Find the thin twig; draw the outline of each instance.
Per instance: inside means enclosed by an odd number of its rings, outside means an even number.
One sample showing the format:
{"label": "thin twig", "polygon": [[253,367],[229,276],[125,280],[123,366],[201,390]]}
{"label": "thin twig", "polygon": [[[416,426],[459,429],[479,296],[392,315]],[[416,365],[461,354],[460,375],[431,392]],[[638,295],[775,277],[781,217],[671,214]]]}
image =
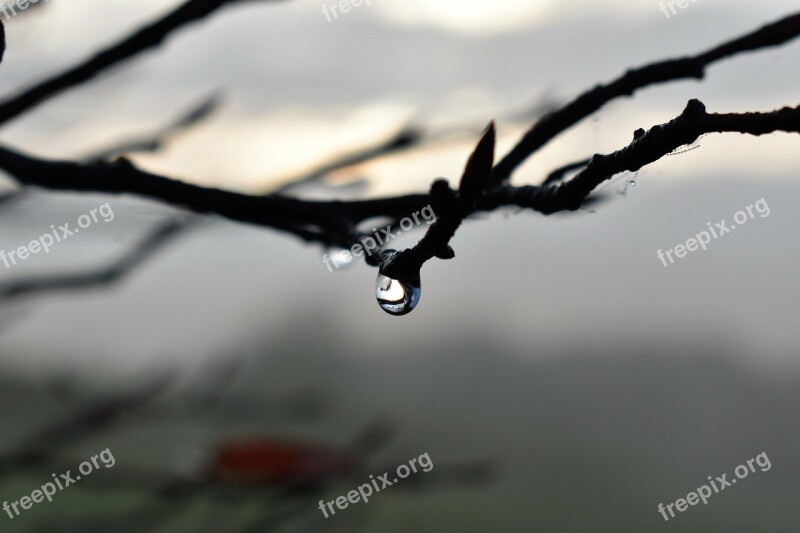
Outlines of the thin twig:
{"label": "thin twig", "polygon": [[83,289],[91,287],[111,286],[121,281],[137,267],[150,258],[197,222],[197,217],[188,221],[176,219],[168,221],[160,225],[151,232],[139,243],[121,257],[106,265],[102,265],[88,270],[75,273],[53,274],[6,280],[0,283],[0,301],[13,299],[34,294]]}
{"label": "thin twig", "polygon": [[[668,123],[655,126],[646,132],[642,129],[637,130],[630,145],[611,154],[594,156],[582,171],[566,183],[543,186],[514,187],[502,185],[489,189],[476,206],[474,210],[491,211],[500,207],[512,205],[549,214],[564,210],[573,211],[579,209],[598,185],[617,174],[626,171],[635,172],[669,154],[679,147],[693,144],[702,134],[734,132],[758,136],[779,131],[800,134],[800,106],[793,108],[788,107],[768,113],[710,114],[699,100],[691,100],[681,115]],[[449,249],[449,242],[460,222],[471,213],[453,209],[451,204],[444,220],[445,229],[436,228],[442,218],[432,225],[425,236],[416,247],[397,253],[390,251],[381,256],[381,272],[397,279],[417,279],[422,264],[433,257],[448,258],[433,251]],[[482,142],[476,152],[481,150]]]}
{"label": "thin twig", "polygon": [[609,102],[619,97],[633,95],[636,91],[651,85],[684,79],[704,79],[706,67],[723,59],[746,52],[781,45],[800,36],[800,14],[794,14],[735,40],[730,41],[698,55],[662,61],[628,71],[621,77],[608,84],[598,86],[584,93],[565,106],[545,116],[534,125],[515,146],[495,167],[493,173],[493,184],[499,184],[510,178],[515,169],[529,157],[558,135],[592,114]]}
{"label": "thin twig", "polygon": [[81,63],[63,72],[42,81],[24,90],[18,95],[0,103],[0,124],[3,124],[31,109],[50,98],[66,90],[84,83],[92,79],[112,67],[159,45],[173,32],[212,13],[220,8],[230,4],[243,3],[248,0],[188,0],[177,8],[158,20],[138,30],[122,40]]}
{"label": "thin twig", "polygon": [[83,158],[87,163],[97,163],[133,153],[156,152],[162,149],[166,143],[170,141],[178,134],[197,125],[212,115],[219,107],[221,100],[219,93],[214,93],[204,99],[165,127],[153,134],[136,138],[132,138],[117,142],[106,148],[96,150],[90,155]]}

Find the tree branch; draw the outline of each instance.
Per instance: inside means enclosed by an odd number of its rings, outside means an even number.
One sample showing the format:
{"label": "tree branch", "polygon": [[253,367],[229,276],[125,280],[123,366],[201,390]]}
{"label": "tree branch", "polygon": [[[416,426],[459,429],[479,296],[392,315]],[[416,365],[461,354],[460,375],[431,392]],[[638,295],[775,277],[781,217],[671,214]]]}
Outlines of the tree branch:
{"label": "tree branch", "polygon": [[379,267],[389,277],[410,277],[418,274],[422,264],[434,257],[445,259],[455,256],[448,245],[463,220],[476,211],[491,211],[503,206],[516,206],[548,214],[560,211],[578,209],[599,184],[622,171],[635,171],[708,133],[736,132],[757,135],[777,131],[800,132],[800,109],[788,107],[771,113],[707,114],[702,103],[693,99],[682,114],[671,122],[654,127],[649,131],[637,130],[632,145],[608,155],[595,155],[578,174],[566,183],[540,186],[488,186],[495,139],[494,125],[490,125],[470,160],[458,191],[453,191],[443,179],[434,182],[430,195],[410,195],[390,198],[354,201],[310,201],[278,196],[254,196],[218,189],[206,188],[148,173],[138,169],[125,159],[89,166],[66,162],[46,161],[25,156],[0,146],[0,166],[25,184],[42,186],[50,189],[137,194],[200,212],[215,213],[237,221],[272,227],[292,233],[306,240],[349,247],[358,242],[360,235],[353,230],[360,221],[375,217],[399,218],[431,204],[438,218],[417,246],[398,253],[390,249],[376,259],[368,258],[369,263]]}
{"label": "tree branch", "polygon": [[[566,183],[542,186],[515,187],[504,185],[496,186],[488,191],[471,211],[459,211],[450,201],[446,218],[437,220],[417,246],[398,252],[390,250],[380,256],[380,271],[391,278],[403,280],[418,280],[419,270],[424,262],[434,257],[447,259],[453,256],[449,243],[461,221],[474,211],[491,211],[503,206],[513,205],[549,214],[561,211],[573,211],[579,209],[597,186],[614,175],[624,171],[635,172],[645,166],[662,158],[681,146],[693,144],[702,134],[732,132],[757,136],[778,131],[800,133],[800,106],[794,108],[788,107],[768,113],[710,114],[699,100],[691,100],[682,114],[668,123],[655,126],[646,132],[642,129],[637,130],[630,145],[609,155],[596,154],[578,174]],[[454,194],[449,190],[437,192],[437,181],[432,190],[432,197]],[[449,257],[436,252],[446,249],[451,252]],[[476,154],[482,150],[483,141],[476,150]]]}
{"label": "tree branch", "polygon": [[778,131],[800,133],[800,106],[794,108],[788,107],[768,113],[708,114],[704,105],[699,100],[690,100],[682,114],[668,123],[655,126],[646,132],[641,128],[634,133],[634,140],[629,146],[608,155],[596,154],[584,169],[566,183],[546,186],[502,187],[493,190],[481,207],[490,210],[505,204],[534,209],[546,214],[578,209],[597,186],[614,175],[623,171],[635,172],[665,156],[681,146],[693,144],[702,134],[734,132],[758,136]]}
{"label": "tree branch", "polygon": [[629,70],[621,77],[606,85],[599,85],[583,94],[565,106],[545,116],[534,125],[515,146],[495,167],[493,173],[493,184],[499,184],[509,179],[516,168],[530,156],[558,135],[598,110],[610,101],[622,96],[630,96],[640,89],[656,84],[683,79],[703,79],[707,67],[722,59],[742,53],[780,45],[800,36],[800,14],[794,14],[751,33],[694,56],[668,60]]}
{"label": "tree branch", "polygon": [[73,274],[59,274],[8,280],[0,283],[0,301],[7,300],[38,293],[82,289],[89,287],[109,286],[118,282],[194,224],[196,220],[187,220],[174,219],[161,224],[146,236],[143,240],[122,256],[109,264],[86,271]]}
{"label": "tree branch", "polygon": [[542,183],[542,185],[548,185],[562,180],[567,175],[586,166],[590,162],[589,158],[564,165],[552,171],[551,172]]}
{"label": "tree branch", "polygon": [[132,153],[157,152],[168,142],[172,140],[176,135],[198,124],[206,119],[218,109],[221,101],[219,94],[214,93],[201,101],[171,123],[151,135],[132,138],[117,142],[103,149],[95,150],[94,153],[83,158],[88,163],[97,163]]}
{"label": "tree branch", "polygon": [[334,171],[357,165],[394,152],[412,147],[420,142],[424,133],[419,129],[411,127],[407,127],[394,134],[391,138],[375,146],[367,147],[339,157],[327,163],[321,164],[303,175],[291,178],[271,193],[283,194],[288,193],[291,189],[314,182]]}
{"label": "tree branch", "polygon": [[210,14],[226,5],[254,0],[188,0],[177,8],[160,19],[146,26],[89,59],[61,73],[33,85],[14,97],[0,103],[0,124],[4,124],[52,97],[64,91],[88,81],[110,68],[162,43],[171,33]]}
{"label": "tree branch", "polygon": [[[491,211],[503,206],[515,206],[548,213],[578,209],[598,185],[618,172],[639,170],[681,146],[693,143],[701,134],[716,132],[737,132],[758,135],[775,131],[797,132],[800,127],[800,110],[788,107],[771,113],[708,114],[702,103],[693,99],[678,118],[647,131],[637,130],[632,145],[608,155],[596,155],[591,159],[554,170],[542,186],[514,187],[504,183],[518,165],[547,142],[611,100],[650,85],[683,78],[703,78],[707,65],[735,54],[784,43],[800,35],[800,13],[698,55],[661,62],[630,71],[612,83],[595,87],[564,107],[540,119],[501,163],[494,166],[495,129],[491,123],[469,160],[458,190],[452,190],[444,179],[433,182],[430,194],[416,194],[389,198],[354,201],[309,201],[277,195],[255,196],[199,186],[142,171],[125,159],[88,165],[37,159],[0,146],[0,166],[25,184],[53,189],[141,195],[203,213],[214,213],[233,220],[276,228],[310,241],[349,248],[363,237],[356,229],[359,223],[376,216],[398,220],[431,204],[438,218],[415,247],[401,251],[386,250],[366,258],[368,263],[379,267],[382,273],[397,279],[417,279],[423,263],[435,257],[449,259],[455,255],[449,244],[461,223],[475,211]],[[85,63],[30,90],[19,97],[0,106],[0,123],[58,92],[87,80],[106,68],[160,42],[169,32],[226,4],[245,0],[190,0],[168,16]],[[580,171],[566,183],[555,183],[574,170]]]}

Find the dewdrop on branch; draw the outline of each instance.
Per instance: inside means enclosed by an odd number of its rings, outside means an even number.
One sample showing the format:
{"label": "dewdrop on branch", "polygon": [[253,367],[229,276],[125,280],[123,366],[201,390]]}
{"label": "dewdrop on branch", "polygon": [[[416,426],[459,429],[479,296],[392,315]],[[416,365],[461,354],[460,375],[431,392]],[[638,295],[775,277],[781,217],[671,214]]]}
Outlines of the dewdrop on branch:
{"label": "dewdrop on branch", "polygon": [[381,308],[387,313],[398,316],[408,314],[418,305],[421,295],[420,269],[425,261],[431,258],[451,259],[456,255],[448,243],[464,218],[474,211],[478,202],[491,183],[496,139],[495,125],[492,120],[485,130],[476,148],[470,156],[456,194],[451,190],[446,180],[438,179],[433,182],[430,193],[434,210],[438,216],[426,235],[414,248],[398,251],[391,249],[381,251],[375,261],[380,270],[376,283],[376,297]]}
{"label": "dewdrop on branch", "polygon": [[379,274],[376,281],[376,296],[378,303],[383,310],[391,315],[400,316],[410,313],[418,304],[421,296],[421,285],[418,280],[415,281],[394,279],[382,274]]}
{"label": "dewdrop on branch", "polygon": [[421,299],[421,288],[420,265],[414,261],[408,261],[411,250],[405,250],[401,252],[389,248],[378,253],[375,259],[379,269],[375,287],[376,298],[380,307],[386,312],[394,316],[406,315],[415,309]]}

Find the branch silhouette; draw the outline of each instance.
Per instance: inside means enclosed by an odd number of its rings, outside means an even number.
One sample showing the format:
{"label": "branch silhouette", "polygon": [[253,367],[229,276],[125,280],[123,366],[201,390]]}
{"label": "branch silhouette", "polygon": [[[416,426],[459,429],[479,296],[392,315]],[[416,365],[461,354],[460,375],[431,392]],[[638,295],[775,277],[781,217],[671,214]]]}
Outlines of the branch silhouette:
{"label": "branch silhouette", "polygon": [[135,269],[198,222],[196,219],[184,220],[178,218],[162,223],[149,233],[136,245],[120,257],[106,265],[101,265],[81,272],[33,276],[0,282],[0,301],[14,299],[38,293],[74,290],[113,285],[121,281]]}
{"label": "branch silhouette", "polygon": [[558,135],[594,113],[611,101],[622,96],[630,96],[639,90],[652,85],[684,79],[703,79],[708,66],[723,59],[743,53],[780,45],[800,36],[800,14],[794,14],[746,35],[694,56],[662,61],[627,71],[623,76],[606,85],[599,85],[583,94],[567,105],[549,114],[535,124],[506,156],[495,166],[493,179],[494,183],[500,183],[510,178],[514,170],[529,157]]}
{"label": "branch silhouette", "polygon": [[[354,201],[310,201],[277,194],[258,196],[199,186],[141,170],[126,159],[90,164],[45,160],[0,145],[0,166],[21,183],[50,189],[140,195],[198,212],[218,215],[241,222],[275,228],[307,241],[350,248],[366,236],[357,229],[361,222],[378,216],[398,220],[431,204],[438,218],[415,247],[400,251],[382,250],[365,260],[389,277],[419,280],[421,266],[432,258],[449,259],[455,255],[449,243],[462,222],[475,212],[514,206],[548,214],[579,209],[599,184],[622,171],[635,171],[696,140],[701,134],[735,132],[756,135],[778,131],[797,133],[800,122],[798,107],[762,113],[710,114],[698,100],[691,100],[683,113],[671,122],[635,132],[633,143],[617,152],[570,164],[550,172],[542,185],[512,186],[506,182],[516,168],[548,142],[612,100],[648,86],[686,78],[702,79],[708,66],[723,59],[751,51],[782,45],[800,35],[800,14],[794,14],[695,56],[667,60],[634,69],[609,84],[599,85],[538,120],[509,153],[494,166],[495,126],[490,124],[470,158],[458,189],[452,189],[445,180],[435,180],[428,193]],[[106,69],[156,45],[176,29],[238,0],[189,0],[163,18],[89,60],[30,89],[0,105],[0,123],[17,116],[63,90],[84,83]],[[382,147],[354,153],[350,160],[359,161],[415,141],[404,134]],[[306,178],[314,180],[324,167]],[[572,179],[558,183],[575,170]],[[333,168],[348,162],[334,161]]]}
{"label": "branch silhouette", "polygon": [[155,133],[148,136],[133,137],[119,142],[106,148],[96,150],[90,155],[83,159],[88,163],[97,163],[132,153],[157,152],[180,133],[196,126],[207,119],[219,108],[221,101],[220,94],[214,93],[204,99],[172,122]]}
{"label": "branch silhouette", "polygon": [[[173,32],[191,23],[201,19],[229,4],[252,2],[256,0],[188,0],[162,18],[140,29],[124,39],[81,63],[58,74],[33,85],[14,97],[0,103],[0,124],[6,123],[60,93],[89,81],[111,67],[130,59],[147,50],[158,46]],[[278,0],[259,0],[273,2]]]}

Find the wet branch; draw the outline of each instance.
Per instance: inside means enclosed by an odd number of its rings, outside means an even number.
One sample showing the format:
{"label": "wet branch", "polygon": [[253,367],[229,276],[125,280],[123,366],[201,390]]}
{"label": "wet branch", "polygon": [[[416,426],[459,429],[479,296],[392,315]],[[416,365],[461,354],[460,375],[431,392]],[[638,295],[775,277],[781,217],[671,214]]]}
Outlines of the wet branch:
{"label": "wet branch", "polygon": [[[559,184],[515,187],[502,185],[488,189],[472,209],[467,209],[457,200],[464,192],[464,179],[458,194],[436,181],[431,192],[438,218],[417,246],[400,252],[388,251],[382,255],[381,271],[394,279],[414,279],[423,263],[434,257],[447,259],[453,256],[449,243],[460,223],[474,211],[492,211],[498,208],[511,205],[550,214],[561,211],[575,211],[586,202],[593,190],[606,180],[621,172],[635,172],[669,154],[681,146],[691,145],[702,135],[712,133],[738,133],[758,136],[775,132],[800,133],[800,107],[786,107],[776,111],[764,113],[720,114],[707,113],[706,108],[699,100],[691,100],[681,115],[667,123],[655,126],[648,131],[640,129],[635,132],[633,142],[626,147],[607,155],[596,154],[590,161],[579,164],[585,167],[567,182]],[[490,126],[467,166],[466,177],[474,167],[474,158],[484,159],[488,145],[494,145],[494,131]],[[437,196],[451,200],[435,202]]]}
{"label": "wet branch", "polygon": [[[468,162],[458,189],[454,190],[443,180],[434,181],[429,193],[355,201],[310,201],[281,195],[257,196],[200,186],[140,170],[126,159],[88,164],[39,159],[0,145],[0,166],[21,183],[49,189],[139,195],[198,212],[215,214],[241,222],[276,228],[309,241],[350,248],[363,237],[356,228],[367,219],[382,216],[396,221],[431,204],[438,218],[416,246],[399,252],[387,249],[366,259],[389,277],[418,280],[422,264],[433,258],[449,259],[455,256],[449,243],[464,220],[477,211],[491,211],[504,206],[514,206],[546,213],[579,209],[599,184],[620,172],[635,171],[707,133],[736,132],[757,135],[778,131],[799,132],[800,120],[798,108],[786,108],[769,113],[709,114],[701,102],[693,99],[681,115],[669,123],[636,132],[632,144],[612,154],[600,155],[553,170],[541,186],[511,186],[506,182],[518,165],[556,136],[612,100],[651,85],[687,78],[702,79],[708,66],[727,57],[785,43],[800,35],[800,14],[796,14],[695,56],[667,60],[632,70],[609,84],[599,85],[538,121],[503,160],[494,166],[495,126],[490,124]],[[170,14],[87,61],[33,87],[0,106],[0,125],[61,91],[86,82],[104,70],[158,44],[174,30],[225,5],[246,0],[189,0]],[[377,151],[392,150],[414,142],[416,137],[402,135]],[[370,150],[354,155],[356,161],[376,155]],[[564,183],[557,183],[576,170],[576,175]]]}
{"label": "wet branch", "polygon": [[787,107],[768,113],[739,113],[723,114],[707,113],[704,105],[699,100],[691,100],[681,115],[666,124],[657,125],[646,132],[642,129],[636,130],[632,144],[609,155],[595,155],[583,170],[566,183],[539,187],[533,186],[496,189],[494,194],[489,196],[484,207],[488,209],[498,206],[511,204],[534,209],[547,214],[559,211],[578,209],[596,187],[616,174],[627,171],[635,172],[667,155],[679,147],[692,144],[702,135],[710,133],[738,133],[758,136],[774,132],[800,133],[800,107]]}
{"label": "wet branch", "polygon": [[92,165],[36,159],[0,146],[0,167],[27,185],[36,185],[51,189],[140,195],[199,212],[217,214],[237,221],[271,227],[292,233],[306,240],[349,247],[361,237],[354,229],[357,224],[369,218],[381,216],[399,218],[431,204],[438,218],[417,246],[400,252],[386,250],[374,264],[391,277],[415,277],[425,262],[433,258],[449,259],[455,255],[448,244],[463,221],[476,211],[492,211],[504,206],[516,206],[548,214],[560,211],[579,209],[598,185],[620,172],[635,171],[665,156],[681,146],[692,144],[702,134],[731,132],[758,135],[779,131],[800,133],[800,108],[785,108],[770,113],[708,114],[700,101],[692,100],[681,115],[668,123],[653,127],[647,132],[638,129],[632,144],[612,154],[595,156],[571,179],[565,183],[536,186],[490,185],[495,138],[494,124],[489,126],[468,163],[458,190],[452,190],[444,180],[435,180],[430,193],[381,199],[352,201],[311,201],[278,196],[256,196],[199,186],[142,171],[125,159]]}
{"label": "wet branch", "polygon": [[510,178],[515,169],[529,157],[558,135],[594,113],[607,103],[619,97],[633,95],[636,91],[649,86],[684,79],[703,79],[708,66],[723,59],[743,53],[780,45],[800,36],[800,14],[794,14],[742,37],[725,43],[698,55],[662,61],[627,71],[624,75],[610,83],[596,86],[565,106],[547,115],[536,123],[507,155],[494,168],[493,183],[499,184]]}

